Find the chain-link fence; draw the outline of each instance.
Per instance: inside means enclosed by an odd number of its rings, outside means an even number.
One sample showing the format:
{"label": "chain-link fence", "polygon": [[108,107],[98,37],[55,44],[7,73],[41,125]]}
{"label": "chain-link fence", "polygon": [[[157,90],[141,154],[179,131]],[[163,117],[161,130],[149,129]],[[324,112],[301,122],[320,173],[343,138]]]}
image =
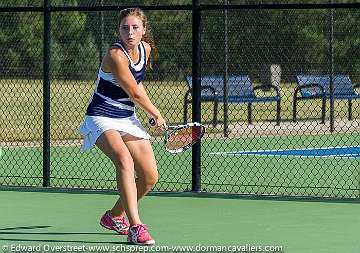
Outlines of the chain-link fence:
{"label": "chain-link fence", "polygon": [[[202,85],[209,85],[214,93],[202,89],[201,120],[208,128],[201,145],[200,191],[259,195],[336,197],[358,198],[360,187],[359,167],[360,145],[360,112],[359,107],[360,59],[359,54],[360,16],[357,4],[313,5],[274,5],[260,2],[245,6],[246,2],[228,1],[232,8],[226,9],[223,1],[204,1],[196,8],[201,13],[200,34],[200,58],[194,61],[199,63]],[[99,1],[93,1],[51,1],[47,10],[50,15],[50,62],[49,66],[50,88],[50,108],[46,108],[46,86],[44,80],[44,40],[44,18],[41,0],[25,4],[20,1],[13,2],[12,6],[28,6],[20,11],[0,2],[0,69],[1,113],[0,140],[0,186],[40,186],[47,182],[53,187],[99,189],[116,189],[114,168],[110,161],[96,148],[84,154],[80,152],[81,141],[78,128],[83,119],[86,107],[95,87],[95,80],[100,61],[107,49],[117,38],[118,7],[112,10],[107,6],[118,5],[118,1]],[[133,1],[124,5],[143,5],[159,52],[147,74],[144,85],[153,101],[162,112],[170,125],[192,120],[192,97],[189,88],[192,84],[193,56],[192,40],[198,36],[193,34],[191,1],[172,1],[173,7],[167,2]],[[152,141],[157,159],[160,179],[153,191],[189,191],[193,189],[192,151],[174,155],[166,153],[163,148],[160,135],[148,128],[153,137]],[[50,109],[50,147],[44,139],[46,109]],[[137,113],[145,126],[148,116],[139,108]],[[50,178],[43,178],[46,172],[50,172]],[[74,7],[67,11],[66,6]]]}

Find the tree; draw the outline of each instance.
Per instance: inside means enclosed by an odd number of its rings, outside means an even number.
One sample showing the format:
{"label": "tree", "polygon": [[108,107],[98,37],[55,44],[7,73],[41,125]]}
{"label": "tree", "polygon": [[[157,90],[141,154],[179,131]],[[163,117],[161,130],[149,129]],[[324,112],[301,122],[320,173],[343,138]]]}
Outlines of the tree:
{"label": "tree", "polygon": [[31,72],[33,78],[40,78],[42,71],[42,32],[43,28],[42,23],[42,18],[41,14],[33,13],[0,13],[0,19],[4,21],[0,25],[1,26],[0,33],[0,43],[2,50],[2,56],[0,59],[0,67],[3,73],[8,77],[21,76],[19,77],[27,76]]}

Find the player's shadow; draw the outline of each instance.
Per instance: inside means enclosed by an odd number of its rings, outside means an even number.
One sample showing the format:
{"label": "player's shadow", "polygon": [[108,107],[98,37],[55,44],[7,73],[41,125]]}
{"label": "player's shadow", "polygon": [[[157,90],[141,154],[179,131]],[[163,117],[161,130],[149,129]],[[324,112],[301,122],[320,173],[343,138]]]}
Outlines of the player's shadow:
{"label": "player's shadow", "polygon": [[[110,233],[86,232],[46,232],[30,231],[28,230],[36,229],[50,228],[53,226],[22,226],[20,227],[14,227],[0,228],[0,236],[7,235],[94,235],[111,236],[115,235]],[[95,244],[122,244],[126,245],[130,243],[126,242],[102,241],[71,240],[47,239],[30,239],[20,238],[22,239],[16,238],[2,238],[1,236],[0,241],[6,241],[29,242],[46,242],[51,243],[49,242],[58,243],[81,243],[88,244],[86,243]],[[17,230],[26,230],[28,231],[15,231]]]}
{"label": "player's shadow", "polygon": [[4,238],[0,237],[0,241],[4,241],[21,242],[34,242],[53,243],[72,243],[91,244],[114,244],[133,245],[128,242],[124,242],[118,241],[120,242],[110,241],[94,241],[76,240],[61,240],[43,239],[28,239],[10,238]]}
{"label": "player's shadow", "polygon": [[4,228],[0,228],[0,231],[17,230],[20,229],[33,229],[44,228],[48,228],[52,226],[27,226],[25,227],[14,227]]}

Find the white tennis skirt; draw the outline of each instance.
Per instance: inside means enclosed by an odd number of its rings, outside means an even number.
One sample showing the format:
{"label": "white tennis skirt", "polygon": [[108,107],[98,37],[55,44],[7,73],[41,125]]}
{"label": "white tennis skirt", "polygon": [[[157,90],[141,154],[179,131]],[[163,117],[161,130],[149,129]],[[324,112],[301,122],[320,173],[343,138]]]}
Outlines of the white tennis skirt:
{"label": "white tennis skirt", "polygon": [[122,135],[129,134],[133,136],[145,139],[150,139],[151,137],[146,131],[140,122],[135,113],[131,116],[126,118],[113,118],[97,116],[85,116],[84,122],[81,125],[79,129],[80,133],[83,135],[83,144],[80,151],[86,151],[90,149],[95,145],[96,141],[102,133],[106,131],[111,129],[119,131]]}

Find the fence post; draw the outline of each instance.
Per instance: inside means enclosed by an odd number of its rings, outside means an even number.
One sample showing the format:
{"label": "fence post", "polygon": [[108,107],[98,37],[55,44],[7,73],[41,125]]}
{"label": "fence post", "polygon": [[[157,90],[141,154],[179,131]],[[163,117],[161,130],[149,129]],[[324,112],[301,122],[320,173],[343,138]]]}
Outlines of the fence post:
{"label": "fence post", "polygon": [[[199,6],[199,0],[193,0],[192,5],[192,69],[192,81],[193,85],[192,94],[192,122],[201,122],[201,103],[200,99],[201,95],[201,87],[200,89],[201,81],[201,63],[200,65],[201,57],[201,46],[200,48],[201,40],[201,12]],[[201,188],[201,146],[200,141],[192,147],[192,191],[198,192]]]}
{"label": "fence post", "polygon": [[[229,58],[228,51],[229,53],[228,38],[228,10],[224,8],[224,84],[223,89],[224,95],[223,93],[224,99],[223,103],[224,109],[224,124],[223,131],[224,137],[228,137],[228,112],[229,114],[228,107],[228,79],[229,75],[228,70],[228,62]],[[224,4],[228,4],[228,0],[225,0]]]}
{"label": "fence post", "polygon": [[[334,12],[333,8],[330,8],[329,11],[329,60],[330,64],[329,64],[330,84],[329,88],[330,92],[330,132],[334,132],[334,94],[334,87],[333,83],[334,69],[334,15],[333,11]],[[332,0],[329,2],[332,3]]]}
{"label": "fence post", "polygon": [[43,187],[47,187],[50,186],[50,34],[51,16],[49,2],[48,0],[44,0],[44,9],[43,13],[44,17],[44,22],[43,26],[44,30],[43,37]]}

